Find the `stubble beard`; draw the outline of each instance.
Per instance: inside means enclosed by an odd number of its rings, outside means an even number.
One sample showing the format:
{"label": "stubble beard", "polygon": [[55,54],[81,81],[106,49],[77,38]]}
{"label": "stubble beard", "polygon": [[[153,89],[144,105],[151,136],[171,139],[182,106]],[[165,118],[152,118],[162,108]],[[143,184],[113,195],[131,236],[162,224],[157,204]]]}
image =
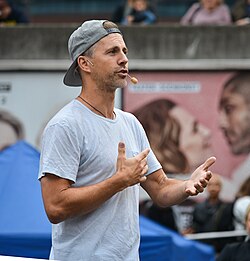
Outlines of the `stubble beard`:
{"label": "stubble beard", "polygon": [[127,83],[125,79],[118,79],[116,75],[114,74],[110,74],[107,76],[103,77],[98,74],[93,73],[92,75],[92,79],[94,80],[98,89],[103,92],[110,93],[114,93],[118,88],[122,88],[126,87]]}

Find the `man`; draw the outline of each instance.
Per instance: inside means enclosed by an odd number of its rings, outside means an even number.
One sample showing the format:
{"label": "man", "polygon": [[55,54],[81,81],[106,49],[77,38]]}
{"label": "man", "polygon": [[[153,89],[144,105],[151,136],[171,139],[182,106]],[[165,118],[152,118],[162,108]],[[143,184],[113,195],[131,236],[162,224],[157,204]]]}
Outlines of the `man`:
{"label": "man", "polygon": [[[192,228],[193,232],[198,233],[210,232],[221,231],[227,231],[234,230],[233,221],[233,216],[232,212],[233,204],[224,202],[221,200],[220,196],[222,188],[222,183],[221,176],[217,174],[213,173],[213,175],[208,184],[207,189],[206,187],[207,193],[207,198],[206,200],[195,205],[193,213],[193,224]],[[227,243],[233,241],[230,239],[216,238],[218,239],[207,239],[203,242],[213,245],[217,253],[221,251],[221,250]]]}
{"label": "man", "polygon": [[[234,195],[241,184],[249,177],[250,173],[250,104],[250,76],[249,72],[239,72],[231,77],[224,86],[221,96],[219,106],[220,113],[219,122],[221,128],[233,154],[236,155],[248,155],[244,163],[233,173],[232,178],[232,182],[228,184],[225,180],[225,187],[227,187],[227,193],[231,193],[228,195]],[[235,185],[232,188],[232,183]]]}
{"label": "man", "polygon": [[43,136],[39,179],[41,180],[42,193],[46,212],[53,225],[52,234],[52,249],[50,258],[58,260],[138,260],[139,234],[138,206],[140,184],[159,206],[166,206],[183,201],[190,195],[195,195],[203,191],[211,177],[211,172],[207,170],[215,161],[214,157],[210,158],[194,172],[189,180],[183,181],[168,179],[150,148],[144,130],[133,115],[114,108],[115,91],[118,87],[123,88],[127,87],[128,66],[127,49],[120,31],[114,23],[103,20],[85,21],[69,38],[69,52],[73,61],[64,78],[64,84],[71,86],[82,86],[81,94],[54,116],[45,129]]}
{"label": "man", "polygon": [[250,258],[250,204],[246,210],[245,217],[245,227],[247,234],[247,235],[244,242],[237,242],[226,245],[221,252],[217,257],[216,261],[231,261],[235,260],[244,261],[248,261]]}
{"label": "man", "polygon": [[208,196],[206,200],[197,204],[196,205],[194,209],[193,218],[193,228],[195,233],[208,232],[217,231],[217,226],[216,222],[218,221],[216,215],[220,209],[220,206],[221,208],[223,202],[221,201],[219,196],[221,191],[222,185],[221,180],[218,174],[213,173],[213,177],[211,178],[209,182],[206,191],[207,189]]}

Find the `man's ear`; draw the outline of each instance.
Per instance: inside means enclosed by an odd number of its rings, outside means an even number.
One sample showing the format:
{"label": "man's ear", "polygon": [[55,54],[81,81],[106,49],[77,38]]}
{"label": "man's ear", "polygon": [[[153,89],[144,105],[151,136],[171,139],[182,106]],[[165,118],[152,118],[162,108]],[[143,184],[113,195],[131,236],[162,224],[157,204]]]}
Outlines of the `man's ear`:
{"label": "man's ear", "polygon": [[90,68],[91,64],[89,63],[87,58],[84,56],[79,56],[77,59],[78,65],[80,69],[86,72],[90,72]]}

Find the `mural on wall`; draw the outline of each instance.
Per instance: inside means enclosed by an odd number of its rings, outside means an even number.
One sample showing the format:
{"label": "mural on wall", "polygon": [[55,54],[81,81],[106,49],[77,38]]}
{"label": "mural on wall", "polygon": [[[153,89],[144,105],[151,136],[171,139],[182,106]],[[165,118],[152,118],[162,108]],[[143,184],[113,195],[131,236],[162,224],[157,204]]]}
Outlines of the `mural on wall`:
{"label": "mural on wall", "polygon": [[222,197],[228,200],[232,200],[239,187],[250,174],[250,76],[250,72],[210,72],[192,72],[136,72],[135,75],[139,81],[137,85],[130,84],[123,94],[123,102],[124,110],[132,112],[141,122],[149,138],[151,146],[168,176],[173,176],[177,178],[185,178],[209,156],[216,155],[217,161],[212,170],[222,176],[223,180]]}

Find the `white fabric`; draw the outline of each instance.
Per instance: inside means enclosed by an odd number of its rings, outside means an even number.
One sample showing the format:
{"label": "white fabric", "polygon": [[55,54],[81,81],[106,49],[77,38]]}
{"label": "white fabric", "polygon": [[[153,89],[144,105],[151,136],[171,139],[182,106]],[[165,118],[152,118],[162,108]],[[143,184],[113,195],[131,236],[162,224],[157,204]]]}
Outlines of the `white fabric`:
{"label": "white fabric", "polygon": [[[130,158],[150,146],[143,129],[135,117],[131,114],[115,109],[116,119],[112,120],[99,116],[93,112],[76,100],[74,100],[63,108],[48,124],[44,132],[41,153],[41,161],[39,175],[39,179],[46,173],[52,173],[63,178],[69,179],[75,182],[74,187],[91,185],[102,181],[114,175],[116,168],[116,164],[118,152],[118,142],[123,141],[126,145],[126,156]],[[124,190],[118,193],[96,210],[86,215],[73,218],[52,226],[52,251],[51,258],[62,261],[87,260],[123,260],[121,261],[129,260],[133,261],[138,260],[139,234],[138,212],[139,196],[139,185],[135,185]],[[161,167],[159,163],[151,151],[148,157],[149,170],[148,175]]]}
{"label": "white fabric", "polygon": [[245,196],[236,200],[233,209],[233,213],[235,218],[234,220],[235,230],[245,230],[245,221],[246,211],[248,207],[249,205],[250,207],[250,196]]}

